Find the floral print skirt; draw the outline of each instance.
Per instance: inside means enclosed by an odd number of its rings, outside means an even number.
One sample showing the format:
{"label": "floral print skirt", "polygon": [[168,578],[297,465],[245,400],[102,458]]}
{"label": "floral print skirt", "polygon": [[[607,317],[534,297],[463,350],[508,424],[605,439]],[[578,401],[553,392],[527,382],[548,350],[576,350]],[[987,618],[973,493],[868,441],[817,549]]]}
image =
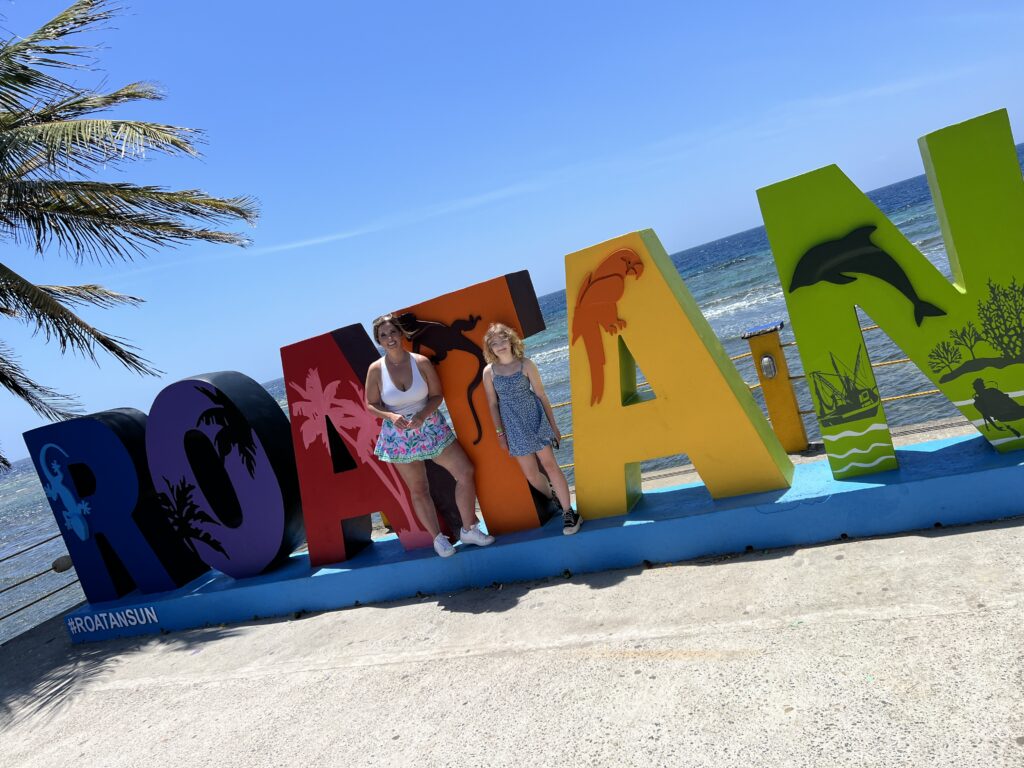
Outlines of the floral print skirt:
{"label": "floral print skirt", "polygon": [[419,429],[402,430],[398,428],[389,420],[384,420],[374,451],[375,455],[382,461],[390,463],[406,463],[434,459],[455,441],[455,436],[441,411],[436,411],[427,418]]}

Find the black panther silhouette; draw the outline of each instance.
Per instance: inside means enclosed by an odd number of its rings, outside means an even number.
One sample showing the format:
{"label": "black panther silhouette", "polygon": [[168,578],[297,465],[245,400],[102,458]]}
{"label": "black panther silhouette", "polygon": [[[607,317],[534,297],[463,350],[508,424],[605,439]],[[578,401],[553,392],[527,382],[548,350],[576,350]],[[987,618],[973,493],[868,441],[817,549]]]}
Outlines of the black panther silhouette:
{"label": "black panther silhouette", "polygon": [[461,351],[472,355],[478,360],[477,370],[467,389],[467,399],[477,430],[477,437],[472,441],[474,445],[479,443],[482,437],[481,423],[473,402],[473,394],[482,382],[482,374],[486,364],[481,348],[462,334],[475,328],[482,317],[470,314],[468,318],[456,320],[449,325],[436,321],[419,319],[412,313],[403,313],[395,319],[400,329],[412,343],[414,352],[420,353],[422,347],[426,347],[433,352],[428,358],[436,365],[443,361],[451,351]]}

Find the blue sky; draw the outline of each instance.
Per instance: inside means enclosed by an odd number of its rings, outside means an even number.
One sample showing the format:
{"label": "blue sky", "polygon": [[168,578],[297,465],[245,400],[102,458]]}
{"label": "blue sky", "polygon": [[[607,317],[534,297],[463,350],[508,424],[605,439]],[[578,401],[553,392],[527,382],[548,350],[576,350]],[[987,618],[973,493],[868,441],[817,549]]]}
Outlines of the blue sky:
{"label": "blue sky", "polygon": [[[922,173],[916,139],[928,132],[1001,107],[1009,108],[1017,142],[1024,140],[1024,53],[1019,42],[1024,13],[1018,2],[701,3],[655,2],[359,2],[307,0],[285,5],[222,0],[134,0],[111,27],[97,34],[102,72],[80,74],[80,82],[114,87],[136,80],[156,81],[169,93],[166,101],[129,108],[122,115],[206,129],[203,160],[149,158],[124,176],[131,181],[258,197],[263,212],[248,250],[202,244],[157,252],[144,261],[110,266],[70,263],[55,253],[41,258],[12,244],[0,245],[1,261],[36,283],[99,283],[147,299],[142,308],[84,312],[90,323],[134,342],[165,375],[142,379],[101,357],[102,367],[61,355],[14,321],[3,322],[0,333],[36,380],[78,394],[87,413],[127,405],[145,411],[165,384],[193,374],[233,368],[262,381],[281,376],[278,347],[354,322],[510,271],[529,268],[539,295],[564,288],[563,255],[632,230],[653,227],[670,253],[761,224],[756,188],[835,162],[865,191]],[[3,392],[0,396],[0,446],[12,460],[26,455],[20,433],[43,423],[27,407]],[[49,0],[0,0],[4,35],[29,32],[68,3]]]}

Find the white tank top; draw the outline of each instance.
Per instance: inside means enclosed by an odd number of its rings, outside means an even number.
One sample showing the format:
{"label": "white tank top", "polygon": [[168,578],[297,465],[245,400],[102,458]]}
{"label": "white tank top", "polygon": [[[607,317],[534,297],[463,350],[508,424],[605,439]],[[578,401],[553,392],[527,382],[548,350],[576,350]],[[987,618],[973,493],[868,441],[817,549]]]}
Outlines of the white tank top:
{"label": "white tank top", "polygon": [[382,377],[381,396],[382,401],[388,410],[398,413],[406,417],[410,417],[422,410],[429,396],[429,389],[411,353],[409,359],[412,370],[412,381],[408,390],[400,390],[394,383],[389,375],[386,358],[381,359],[381,373]]}

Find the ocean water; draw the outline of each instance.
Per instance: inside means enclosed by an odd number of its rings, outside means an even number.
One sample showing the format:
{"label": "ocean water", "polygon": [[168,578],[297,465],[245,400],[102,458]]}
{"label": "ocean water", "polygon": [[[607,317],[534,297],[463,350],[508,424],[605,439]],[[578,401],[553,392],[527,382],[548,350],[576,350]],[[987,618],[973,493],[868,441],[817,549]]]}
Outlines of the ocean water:
{"label": "ocean water", "polygon": [[[85,600],[72,569],[60,575],[49,570],[54,560],[67,552],[37,475],[30,459],[14,462],[13,470],[0,475],[0,591],[0,617],[41,598],[41,602],[0,621],[0,643],[52,616],[66,611]],[[19,586],[14,585],[38,573],[44,574]],[[58,589],[62,590],[49,597],[44,597]],[[31,546],[24,554],[16,554]]]}
{"label": "ocean water", "polygon": [[[66,588],[0,623],[0,643],[84,600],[72,571],[64,574],[47,573],[15,588],[16,583],[48,568],[54,559],[67,552],[30,461],[16,462],[12,471],[0,477],[0,591],[0,617],[59,588]],[[730,357],[748,351],[747,343],[738,337],[748,328],[780,320],[784,321],[783,341],[793,341],[782,291],[763,226],[673,254],[672,260]],[[873,191],[868,196],[900,229],[905,236],[948,278],[950,270],[929,190],[923,175]],[[552,404],[569,401],[567,312],[565,291],[558,291],[539,298],[547,329],[526,340],[527,354],[539,365]],[[945,398],[932,396],[885,404],[886,417],[892,425],[906,425],[959,414]],[[875,370],[881,396],[932,389],[931,382],[912,365],[896,365]],[[866,334],[871,358],[875,363],[904,357],[880,330]],[[749,384],[757,381],[752,361],[748,358],[736,361],[739,373]],[[555,409],[562,434],[572,433],[570,406]],[[280,404],[285,402],[283,379],[277,379],[264,385]],[[684,460],[681,456],[644,463],[644,470],[660,469]],[[572,441],[567,439],[558,453],[560,464],[572,463]],[[795,386],[801,407],[810,408],[810,396],[801,379]],[[786,355],[793,374],[802,372],[799,356],[789,347]],[[811,440],[819,436],[815,422],[806,421]],[[1019,145],[1018,160],[1024,159],[1024,145]],[[38,544],[23,555],[14,554]],[[872,322],[862,315],[862,326]],[[572,467],[566,470],[572,483]]]}

